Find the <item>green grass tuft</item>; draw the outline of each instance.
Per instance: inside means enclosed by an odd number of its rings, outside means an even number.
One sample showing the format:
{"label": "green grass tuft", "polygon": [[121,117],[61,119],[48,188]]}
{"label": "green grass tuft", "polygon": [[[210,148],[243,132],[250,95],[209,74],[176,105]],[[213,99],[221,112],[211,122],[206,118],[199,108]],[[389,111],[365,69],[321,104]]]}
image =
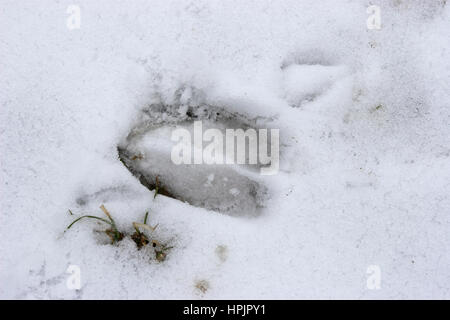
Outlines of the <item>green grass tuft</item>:
{"label": "green grass tuft", "polygon": [[[114,220],[110,214],[104,206],[105,205],[101,205],[100,208],[105,214],[108,217],[109,221],[103,218],[97,216],[87,215],[82,216],[74,220],[67,228],[68,229],[69,229],[77,222],[85,218],[94,219],[96,219],[108,224],[111,228],[104,231],[111,239],[113,244],[123,239],[124,235],[117,229],[116,224]],[[69,212],[72,216],[73,214],[71,210],[70,209]]]}

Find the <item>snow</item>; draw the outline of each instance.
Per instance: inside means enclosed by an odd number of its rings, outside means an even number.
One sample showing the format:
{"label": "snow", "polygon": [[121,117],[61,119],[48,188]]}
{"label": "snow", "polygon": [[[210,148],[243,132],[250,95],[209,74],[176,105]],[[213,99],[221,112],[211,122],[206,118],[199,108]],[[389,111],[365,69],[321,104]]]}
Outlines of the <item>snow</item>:
{"label": "snow", "polygon": [[[396,298],[450,298],[449,211],[450,148],[449,143],[450,66],[449,51],[450,5],[441,0],[315,1],[200,1],[81,1],[3,1],[0,7],[0,169],[1,197],[0,297],[14,299],[203,299]],[[181,105],[175,118],[187,113],[189,104],[222,108],[239,119],[257,119],[257,127],[280,128],[280,172],[272,176],[251,175],[253,180],[267,188],[268,195],[259,215],[228,215],[153,193],[143,186],[119,160],[117,148],[143,118],[142,110],[153,104]],[[147,210],[151,226],[158,225],[153,235],[159,241],[173,246],[164,262],[157,262],[150,248],[139,250],[129,237],[112,246],[96,221],[83,220],[64,232],[76,214],[102,215],[99,205],[104,204],[124,232],[133,233],[132,221],[141,222]],[[366,8],[373,3],[381,8],[381,30],[368,30]],[[81,8],[81,29],[67,29],[67,6],[74,4]],[[80,266],[82,289],[72,290],[66,286],[69,265]],[[198,186],[220,180],[221,170],[207,169],[191,185]],[[380,290],[367,288],[368,267],[376,265],[381,272]],[[223,197],[243,197],[243,189],[232,186],[223,192]],[[181,184],[196,175],[180,175],[175,182]],[[195,286],[200,282],[208,289],[204,292]],[[235,170],[236,178],[245,176]]]}

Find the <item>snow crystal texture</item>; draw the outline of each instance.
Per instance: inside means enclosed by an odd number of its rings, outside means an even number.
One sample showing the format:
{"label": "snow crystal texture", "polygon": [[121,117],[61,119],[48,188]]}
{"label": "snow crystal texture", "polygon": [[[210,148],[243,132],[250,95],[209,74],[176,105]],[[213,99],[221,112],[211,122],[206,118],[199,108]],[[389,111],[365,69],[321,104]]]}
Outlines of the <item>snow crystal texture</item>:
{"label": "snow crystal texture", "polygon": [[[359,299],[450,298],[450,200],[448,195],[450,176],[450,36],[450,4],[443,0],[354,0],[293,0],[169,1],[165,0],[33,1],[3,0],[0,9],[0,236],[0,298],[17,299],[228,299],[354,298]],[[254,119],[258,127],[280,128],[280,173],[253,182],[264,187],[266,195],[257,215],[230,215],[213,210],[216,204],[227,206],[242,190],[231,184],[227,195],[218,196],[214,203],[194,205],[161,195],[156,197],[120,161],[118,151],[149,105],[188,106],[195,103],[223,109],[238,119]],[[65,232],[67,226],[79,214],[102,215],[99,205],[104,204],[121,230],[131,235],[133,221],[141,222],[147,210],[150,225],[159,225],[152,236],[172,246],[164,262],[159,262],[146,250],[139,250],[129,237],[113,246],[102,236],[103,225],[84,219]],[[159,164],[174,179],[187,172],[186,181],[212,183],[222,175],[218,169],[175,172]],[[367,29],[368,6],[380,6],[381,29]],[[79,266],[81,285],[79,289],[68,287],[68,267]],[[80,28],[68,28],[69,5],[79,5]],[[371,270],[380,270],[379,289],[370,286]],[[232,172],[238,186],[245,186],[246,176]],[[199,202],[205,194],[179,190]],[[249,200],[238,198],[244,210],[257,206]],[[161,131],[174,114],[166,113]]]}

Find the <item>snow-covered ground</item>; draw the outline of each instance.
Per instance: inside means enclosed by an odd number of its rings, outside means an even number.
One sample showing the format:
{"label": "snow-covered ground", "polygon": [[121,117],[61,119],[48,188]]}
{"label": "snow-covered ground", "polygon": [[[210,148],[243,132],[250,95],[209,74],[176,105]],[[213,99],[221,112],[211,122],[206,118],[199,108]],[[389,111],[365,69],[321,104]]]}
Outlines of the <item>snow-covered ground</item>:
{"label": "snow-covered ground", "polygon": [[[450,201],[449,194],[450,157],[450,4],[443,0],[301,1],[238,0],[234,1],[54,0],[1,0],[0,11],[0,298],[27,299],[72,299],[287,298],[450,298]],[[257,215],[219,213],[149,192],[120,161],[117,149],[142,116],[142,110],[154,103],[177,105],[181,101],[187,105],[202,103],[244,117],[264,119],[269,127],[280,129],[280,171],[277,175],[259,177],[258,183],[267,188],[264,206]],[[157,262],[149,247],[139,251],[129,237],[113,246],[98,231],[105,228],[91,220],[82,220],[64,233],[69,223],[80,214],[104,215],[99,208],[103,203],[123,231],[131,235],[133,221],[141,222],[148,209],[150,225],[159,224],[153,237],[172,246],[165,261]],[[367,29],[368,6],[380,7],[381,29]],[[80,29],[67,28],[68,5],[80,6]],[[82,287],[75,291],[68,283],[70,265],[79,267]],[[195,189],[209,182],[189,178],[189,172],[173,182]]]}

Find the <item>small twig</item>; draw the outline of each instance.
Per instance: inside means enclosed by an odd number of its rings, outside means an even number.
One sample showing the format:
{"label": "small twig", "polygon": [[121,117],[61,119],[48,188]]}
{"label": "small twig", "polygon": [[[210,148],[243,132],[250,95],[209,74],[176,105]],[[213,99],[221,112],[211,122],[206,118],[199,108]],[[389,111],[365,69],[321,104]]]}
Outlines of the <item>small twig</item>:
{"label": "small twig", "polygon": [[135,155],[130,159],[134,161],[135,160],[139,160],[143,159],[143,155],[142,154],[139,154]]}

